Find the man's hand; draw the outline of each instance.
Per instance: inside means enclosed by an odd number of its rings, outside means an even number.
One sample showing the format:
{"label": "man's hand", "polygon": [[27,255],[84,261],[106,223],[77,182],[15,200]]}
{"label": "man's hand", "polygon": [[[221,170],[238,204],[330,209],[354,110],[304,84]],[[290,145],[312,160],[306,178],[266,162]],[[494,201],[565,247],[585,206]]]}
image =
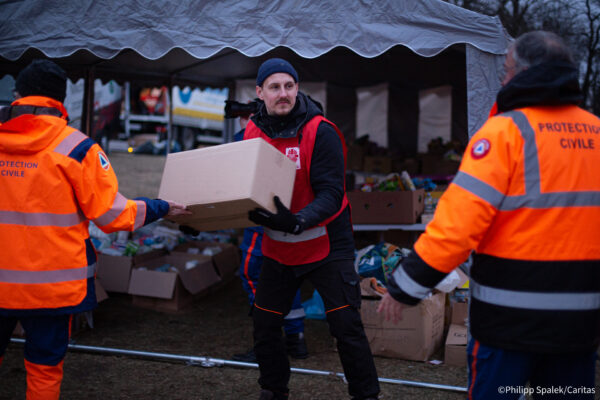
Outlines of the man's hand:
{"label": "man's hand", "polygon": [[164,200],[169,204],[169,210],[167,214],[169,216],[187,215],[191,215],[192,213],[191,211],[187,210],[186,206],[176,202],[168,200]]}
{"label": "man's hand", "polygon": [[381,300],[377,310],[378,313],[384,312],[385,320],[389,321],[391,320],[396,325],[402,318],[402,312],[404,305],[396,300],[388,293],[386,293]]}
{"label": "man's hand", "polygon": [[271,229],[294,234],[298,234],[303,231],[303,227],[297,217],[284,205],[283,205],[278,196],[274,196],[274,202],[278,212],[275,214],[261,208],[257,208],[248,212],[248,218],[253,222]]}

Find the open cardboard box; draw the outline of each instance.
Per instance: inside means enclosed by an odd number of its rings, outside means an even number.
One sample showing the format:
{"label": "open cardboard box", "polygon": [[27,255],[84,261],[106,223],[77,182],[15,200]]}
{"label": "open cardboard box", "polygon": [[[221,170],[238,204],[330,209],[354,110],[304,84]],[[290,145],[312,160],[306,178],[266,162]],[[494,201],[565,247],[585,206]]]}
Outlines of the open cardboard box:
{"label": "open cardboard box", "polygon": [[248,140],[169,154],[165,164],[158,197],[179,202],[187,206],[193,214],[168,218],[178,223],[187,225],[201,231],[246,227],[256,225],[247,218],[248,211],[260,207],[276,213],[273,197],[277,195],[285,206],[290,206],[297,165],[285,155],[262,139],[257,138]]}
{"label": "open cardboard box", "polygon": [[107,292],[127,293],[128,291],[131,272],[133,267],[150,259],[159,257],[166,254],[166,250],[162,249],[155,250],[133,256],[116,256],[98,253],[97,266],[97,279],[101,281],[102,286]]}
{"label": "open cardboard box", "polygon": [[[136,266],[132,271],[128,291],[132,296],[132,303],[138,306],[155,309],[161,311],[178,311],[192,303],[194,296],[203,292],[221,280],[216,271],[211,257],[209,256],[181,253],[173,253],[171,254],[148,260]],[[174,267],[176,271],[164,271],[156,270],[167,264]],[[187,262],[197,262],[196,266],[190,269],[185,268]]]}
{"label": "open cardboard box", "polygon": [[415,306],[408,306],[403,309],[403,319],[396,324],[391,321],[386,321],[384,315],[376,312],[380,300],[362,299],[361,316],[367,337],[369,341],[372,353],[379,356],[418,361],[426,361],[442,344],[444,325],[444,311],[445,293],[438,293],[425,299]]}
{"label": "open cardboard box", "polygon": [[212,256],[214,265],[222,281],[226,281],[234,277],[236,272],[239,268],[240,264],[240,253],[238,248],[231,244],[220,243],[216,242],[195,241],[191,241],[180,244],[173,249],[172,253],[202,254],[205,249],[217,247],[221,249],[221,250]]}

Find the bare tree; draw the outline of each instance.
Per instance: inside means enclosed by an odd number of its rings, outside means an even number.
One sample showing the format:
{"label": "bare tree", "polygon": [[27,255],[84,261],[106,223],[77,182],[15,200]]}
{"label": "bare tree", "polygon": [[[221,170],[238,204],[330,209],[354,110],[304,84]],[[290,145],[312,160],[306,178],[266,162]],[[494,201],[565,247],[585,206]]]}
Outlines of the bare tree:
{"label": "bare tree", "polygon": [[600,0],[585,0],[585,17],[587,24],[587,28],[583,34],[585,46],[584,71],[582,83],[582,89],[584,97],[583,104],[587,106],[592,110],[599,108],[600,98],[596,96],[598,84],[598,77],[599,73],[597,63],[600,52],[600,10]]}
{"label": "bare tree", "polygon": [[497,3],[496,13],[499,17],[507,31],[511,36],[516,37],[528,31],[532,30],[533,26],[533,20],[532,11],[539,7],[543,0],[498,0]]}
{"label": "bare tree", "polygon": [[581,78],[581,84],[584,97],[583,106],[596,114],[600,114],[600,0],[445,0],[451,3],[468,9],[488,15],[497,15],[510,35],[515,37],[532,30],[545,30],[554,32],[564,38],[573,50],[576,61],[580,64]]}

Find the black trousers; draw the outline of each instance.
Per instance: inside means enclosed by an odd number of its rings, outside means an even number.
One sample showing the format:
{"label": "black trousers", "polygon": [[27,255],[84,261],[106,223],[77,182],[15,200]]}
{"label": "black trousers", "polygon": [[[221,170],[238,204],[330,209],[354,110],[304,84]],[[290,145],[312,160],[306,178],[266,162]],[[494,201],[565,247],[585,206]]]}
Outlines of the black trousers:
{"label": "black trousers", "polygon": [[337,340],[338,352],[348,384],[349,393],[355,399],[376,397],[380,390],[377,374],[370,348],[364,330],[359,311],[361,298],[360,293],[359,278],[355,271],[352,260],[338,260],[325,263],[301,276],[296,276],[292,266],[283,265],[265,256],[256,293],[253,315],[254,327],[254,349],[258,361],[260,373],[259,383],[261,388],[280,393],[288,393],[288,384],[290,376],[290,365],[282,337],[283,318],[290,310],[294,296],[304,279],[308,279],[319,293],[324,302],[330,332]]}

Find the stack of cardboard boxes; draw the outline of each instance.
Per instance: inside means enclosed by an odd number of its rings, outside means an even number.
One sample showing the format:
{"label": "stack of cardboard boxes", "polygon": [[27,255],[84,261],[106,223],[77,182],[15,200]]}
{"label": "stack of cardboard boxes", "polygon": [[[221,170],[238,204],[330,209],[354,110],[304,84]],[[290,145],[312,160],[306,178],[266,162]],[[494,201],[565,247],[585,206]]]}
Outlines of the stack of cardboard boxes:
{"label": "stack of cardboard boxes", "polygon": [[459,366],[463,367],[467,365],[467,355],[466,351],[468,330],[468,302],[455,302],[451,304],[451,319],[445,344],[444,361],[447,365]]}

